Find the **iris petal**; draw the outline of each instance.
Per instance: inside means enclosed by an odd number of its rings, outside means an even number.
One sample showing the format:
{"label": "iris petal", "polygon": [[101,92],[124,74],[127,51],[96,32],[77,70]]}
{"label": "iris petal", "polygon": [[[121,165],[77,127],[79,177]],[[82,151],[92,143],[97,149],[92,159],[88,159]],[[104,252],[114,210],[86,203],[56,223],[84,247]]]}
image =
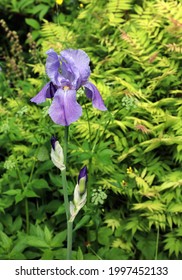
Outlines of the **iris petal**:
{"label": "iris petal", "polygon": [[51,80],[54,83],[58,86],[60,86],[61,77],[62,79],[60,72],[59,74],[60,64],[60,58],[57,54],[53,49],[51,49],[46,52],[47,56],[46,65],[46,72],[48,76]]}
{"label": "iris petal", "polygon": [[58,89],[55,95],[52,103],[49,109],[49,114],[51,118],[55,123],[60,125],[67,126],[76,121],[82,114],[82,110],[81,106],[77,103],[76,98],[76,91],[74,90],[66,90]]}
{"label": "iris petal", "polygon": [[50,98],[54,97],[54,95],[57,90],[57,88],[51,83],[53,82],[48,82],[50,83],[47,83],[37,95],[30,100],[30,101],[35,103],[38,104],[44,102],[45,102],[46,98]]}
{"label": "iris petal", "polygon": [[74,65],[77,69],[79,73],[79,75],[77,79],[77,84],[76,89],[77,89],[85,83],[88,79],[90,75],[90,69],[89,64],[90,60],[88,56],[84,51],[80,50],[66,49],[68,50],[65,50],[60,53],[61,55],[61,61],[65,61],[70,65]]}
{"label": "iris petal", "polygon": [[78,184],[80,180],[80,179],[84,177],[85,177],[85,178],[87,182],[88,177],[87,172],[87,168],[85,165],[80,171],[78,178]]}
{"label": "iris petal", "polygon": [[[77,89],[77,82],[79,78],[79,72],[77,68],[76,68],[74,64],[72,64],[72,65],[64,61],[63,60],[61,67],[61,71],[63,76],[65,80],[65,81],[63,80],[62,82],[62,86],[66,85],[68,86],[72,89]],[[65,82],[66,80],[66,84]]]}
{"label": "iris petal", "polygon": [[92,99],[92,101],[93,107],[94,107],[102,111],[108,110],[107,109],[104,104],[103,100],[96,86],[90,82],[88,82],[84,85],[86,93],[86,94],[88,98]]}

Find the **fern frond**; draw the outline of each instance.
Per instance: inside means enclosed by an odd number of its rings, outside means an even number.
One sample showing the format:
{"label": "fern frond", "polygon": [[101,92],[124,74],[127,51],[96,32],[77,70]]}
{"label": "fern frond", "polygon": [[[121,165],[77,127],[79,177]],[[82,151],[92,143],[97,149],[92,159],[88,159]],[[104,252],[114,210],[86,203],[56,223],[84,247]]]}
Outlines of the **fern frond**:
{"label": "fern frond", "polygon": [[170,0],[166,2],[167,1],[162,0],[158,0],[156,4],[154,4],[154,8],[163,16],[167,16],[168,17],[170,15],[174,16],[176,15],[176,11],[181,11],[182,7],[181,3],[177,2],[179,1],[174,0]]}
{"label": "fern frond", "polygon": [[116,184],[116,180],[115,179],[111,179],[103,178],[102,179],[98,181],[98,185],[100,185],[104,188],[109,190],[109,189],[113,191],[113,192],[117,194],[122,192],[122,191],[121,187]]}
{"label": "fern frond", "polygon": [[120,248],[122,249],[130,252],[131,251],[133,246],[131,242],[124,240],[120,239],[122,238],[118,238],[114,240],[112,244],[112,247],[116,248]]}
{"label": "fern frond", "polygon": [[141,203],[134,204],[132,208],[134,210],[138,210],[143,211],[147,210],[151,212],[157,211],[161,211],[165,210],[165,205],[160,202],[161,201],[155,200],[153,201],[148,201]]}
{"label": "fern frond", "polygon": [[175,43],[170,43],[172,44],[167,44],[166,46],[168,51],[172,52],[181,53],[182,55],[182,45],[178,45]]}
{"label": "fern frond", "polygon": [[124,15],[124,11],[132,9],[132,4],[133,0],[127,0],[123,1],[117,0],[111,0],[107,2],[106,9],[107,13],[106,14],[108,18],[111,25],[115,26],[123,22],[124,22],[123,15]]}
{"label": "fern frond", "polygon": [[70,44],[73,48],[75,41],[75,36],[72,31],[65,26],[62,26],[58,25],[55,23],[44,20],[44,24],[42,26],[42,31],[41,29],[42,36],[44,39],[42,43],[43,51],[44,52],[45,52],[49,49],[52,48],[56,51],[59,52],[64,49],[70,47]]}

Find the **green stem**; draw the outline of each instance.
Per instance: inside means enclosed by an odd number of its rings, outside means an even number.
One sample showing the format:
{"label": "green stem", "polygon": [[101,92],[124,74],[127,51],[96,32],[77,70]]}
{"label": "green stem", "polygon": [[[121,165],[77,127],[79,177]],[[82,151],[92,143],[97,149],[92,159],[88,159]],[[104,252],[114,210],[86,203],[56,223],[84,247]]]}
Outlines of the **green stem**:
{"label": "green stem", "polygon": [[64,201],[66,214],[67,222],[69,219],[69,206],[68,193],[68,189],[66,175],[66,168],[64,171],[63,169],[61,173],[62,177],[62,181],[63,189]]}
{"label": "green stem", "polygon": [[68,144],[68,140],[69,130],[69,126],[65,126],[64,142],[64,163],[66,167],[67,163],[67,158]]}
{"label": "green stem", "polygon": [[73,226],[73,222],[69,221],[67,223],[67,260],[71,260],[72,258],[72,240]]}
{"label": "green stem", "polygon": [[[63,190],[65,209],[66,213],[67,225],[67,260],[71,260],[72,256],[72,242],[73,228],[73,224],[74,223],[70,222],[70,215],[69,204],[68,191],[68,187],[66,175],[66,169],[65,169],[61,171],[62,177]],[[67,164],[67,157],[68,145],[68,141],[69,127],[67,126],[65,126],[64,145],[63,149],[64,151],[64,161],[65,167]]]}
{"label": "green stem", "polygon": [[[29,219],[29,213],[28,200],[29,199],[25,198],[25,208],[26,224],[26,232],[29,233],[29,222],[30,224]],[[16,170],[21,186],[23,192],[25,189],[24,183],[23,183],[20,172],[18,166],[16,166]]]}
{"label": "green stem", "polygon": [[156,261],[158,258],[158,253],[159,239],[159,226],[157,229],[156,245],[155,258]]}
{"label": "green stem", "polygon": [[91,151],[91,127],[89,119],[88,111],[86,105],[85,107],[86,111],[85,109],[86,112],[88,125],[89,137],[89,147]]}
{"label": "green stem", "polygon": [[91,183],[92,169],[92,158],[89,159],[89,162],[88,171],[89,169],[88,176],[87,191],[87,207],[90,203],[91,197]]}
{"label": "green stem", "polygon": [[32,180],[33,175],[35,167],[36,160],[34,158],[34,161],[33,161],[30,175],[28,183],[29,182],[33,181]]}
{"label": "green stem", "polygon": [[90,246],[89,249],[99,260],[103,260],[102,259]]}
{"label": "green stem", "polygon": [[30,226],[29,217],[29,213],[28,200],[29,199],[25,198],[25,206],[26,220],[26,232],[29,233],[29,224]]}
{"label": "green stem", "polygon": [[[91,195],[91,184],[92,168],[92,157],[89,158],[88,171],[89,171],[88,174],[87,190],[87,207],[90,203]],[[89,146],[89,150],[92,151],[91,142],[91,127],[89,119],[88,111],[86,106],[85,106],[87,118],[88,125],[89,139],[89,143],[88,141]]]}

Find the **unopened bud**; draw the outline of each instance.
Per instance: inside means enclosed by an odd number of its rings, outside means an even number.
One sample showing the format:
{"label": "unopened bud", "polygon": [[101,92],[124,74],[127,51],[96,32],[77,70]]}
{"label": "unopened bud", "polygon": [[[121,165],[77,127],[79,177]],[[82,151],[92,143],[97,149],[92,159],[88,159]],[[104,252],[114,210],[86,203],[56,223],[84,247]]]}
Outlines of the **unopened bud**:
{"label": "unopened bud", "polygon": [[53,136],[51,139],[51,146],[52,144],[51,153],[51,159],[54,165],[62,171],[63,170],[66,168],[64,164],[64,157],[63,150],[61,146],[57,140],[56,137]]}
{"label": "unopened bud", "polygon": [[87,196],[86,184],[87,180],[87,169],[85,166],[80,172],[78,177],[78,181],[74,191],[74,196],[73,201],[70,202],[70,221],[72,221],[73,222],[76,216],[82,207],[85,205]]}

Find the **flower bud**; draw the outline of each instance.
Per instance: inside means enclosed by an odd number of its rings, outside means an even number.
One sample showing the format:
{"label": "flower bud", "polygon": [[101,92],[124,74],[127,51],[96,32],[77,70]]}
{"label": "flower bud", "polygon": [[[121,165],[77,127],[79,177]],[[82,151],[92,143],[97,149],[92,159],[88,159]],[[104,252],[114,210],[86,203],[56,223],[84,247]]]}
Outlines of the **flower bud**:
{"label": "flower bud", "polygon": [[51,139],[51,146],[52,144],[51,153],[51,159],[54,165],[62,171],[63,170],[66,168],[64,164],[64,157],[63,150],[61,146],[57,140],[56,137],[53,136]]}
{"label": "flower bud", "polygon": [[85,167],[83,168],[82,168],[80,172],[78,177],[78,181],[74,191],[74,196],[73,201],[70,202],[70,221],[72,221],[73,222],[76,216],[82,207],[85,205],[87,196],[86,184],[87,180],[87,168]]}
{"label": "flower bud", "polygon": [[87,167],[86,166],[82,168],[79,174],[78,179],[79,191],[81,195],[85,192],[86,184],[86,183],[88,179],[87,171]]}

